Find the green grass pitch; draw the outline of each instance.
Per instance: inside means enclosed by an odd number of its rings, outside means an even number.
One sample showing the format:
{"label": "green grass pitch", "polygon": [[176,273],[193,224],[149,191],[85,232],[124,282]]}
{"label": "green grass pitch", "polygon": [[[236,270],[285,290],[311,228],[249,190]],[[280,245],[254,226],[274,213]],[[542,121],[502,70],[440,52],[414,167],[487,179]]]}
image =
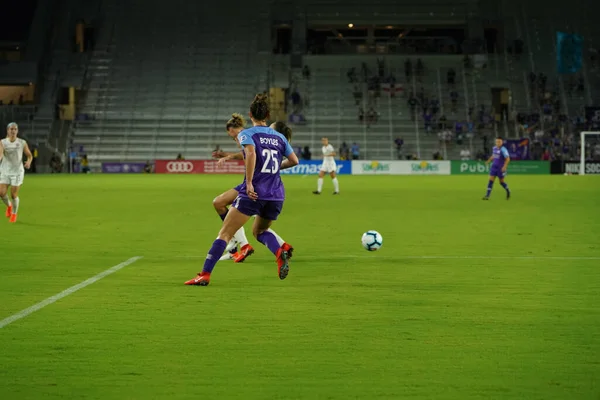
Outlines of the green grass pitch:
{"label": "green grass pitch", "polygon": [[[14,226],[0,219],[0,321],[136,255],[143,259],[0,330],[0,399],[444,399],[599,399],[600,391],[600,178],[592,176],[512,176],[507,179],[515,195],[508,203],[500,186],[496,185],[490,202],[481,201],[487,177],[404,177],[340,176],[342,195],[333,197],[328,177],[321,197],[310,194],[316,185],[316,177],[285,176],[288,200],[275,230],[296,247],[288,280],[278,280],[273,256],[253,239],[257,252],[243,264],[218,263],[209,287],[187,287],[182,284],[201,270],[203,259],[221,224],[210,203],[215,196],[238,183],[240,176],[28,176],[22,189],[20,219]],[[360,235],[371,228],[383,233],[384,247],[374,254],[361,249]]]}

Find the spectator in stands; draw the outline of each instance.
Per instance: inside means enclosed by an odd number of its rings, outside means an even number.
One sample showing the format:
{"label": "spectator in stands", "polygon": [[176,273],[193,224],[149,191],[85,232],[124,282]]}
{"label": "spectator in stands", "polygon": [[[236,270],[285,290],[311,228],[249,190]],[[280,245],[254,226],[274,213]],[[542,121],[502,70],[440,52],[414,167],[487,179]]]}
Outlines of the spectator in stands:
{"label": "spectator in stands", "polygon": [[305,146],[303,151],[302,154],[302,159],[307,160],[311,160],[311,154],[310,150],[308,146]]}
{"label": "spectator in stands", "polygon": [[447,129],[447,119],[445,115],[443,115],[439,118],[438,123],[438,128],[439,130],[443,130]]}
{"label": "spectator in stands", "polygon": [[441,150],[436,150],[433,154],[433,159],[436,160],[443,160],[443,157],[440,151]]}
{"label": "spectator in stands", "polygon": [[309,80],[311,75],[311,73],[310,69],[308,65],[304,65],[302,72],[304,79]]}
{"label": "spectator in stands", "polygon": [[378,114],[373,107],[370,107],[367,113],[367,126],[377,123],[378,119]]}
{"label": "spectator in stands", "polygon": [[398,160],[401,160],[402,158],[402,146],[404,146],[404,139],[402,139],[399,135],[394,142],[394,143],[396,146],[396,152],[398,156]]}
{"label": "spectator in stands", "polygon": [[365,118],[365,115],[364,110],[361,106],[358,111],[358,119],[360,123],[363,123]]}
{"label": "spectator in stands", "polygon": [[39,155],[39,152],[37,144],[31,144],[31,150],[33,157],[30,169],[29,171],[32,173],[36,173],[37,171],[37,159]]}
{"label": "spectator in stands", "polygon": [[89,166],[89,162],[88,158],[86,154],[83,154],[81,160],[81,171],[82,173],[89,174],[91,171]]}
{"label": "spectator in stands", "polygon": [[152,172],[152,163],[151,165],[150,161],[147,161],[144,167],[143,172],[148,174]]}
{"label": "spectator in stands", "polygon": [[546,148],[543,153],[541,159],[543,161],[551,161],[552,159],[551,154],[549,148]]}
{"label": "spectator in stands", "polygon": [[294,89],[291,95],[291,99],[293,107],[293,112],[296,113],[301,112],[302,107],[301,106],[302,99],[299,92],[295,89]]}
{"label": "spectator in stands", "polygon": [[460,153],[461,160],[470,160],[471,156],[471,153],[469,149],[467,148],[465,148],[461,150]]}
{"label": "spectator in stands", "polygon": [[179,153],[176,158],[176,160],[180,161],[185,160],[185,159],[181,153]]}
{"label": "spectator in stands", "polygon": [[343,142],[340,148],[340,159],[343,160],[349,160],[350,158],[349,153],[350,155],[350,149],[346,143],[347,142]]}
{"label": "spectator in stands", "polygon": [[60,173],[62,172],[63,164],[60,157],[61,156],[56,153],[54,153],[51,158],[49,164],[51,172],[52,173]]}
{"label": "spectator in stands", "polygon": [[352,145],[351,149],[352,157],[353,160],[358,160],[360,155],[360,150],[358,145],[355,141]]}
{"label": "spectator in stands", "polygon": [[433,116],[429,110],[427,110],[423,115],[424,127],[427,133],[431,132],[433,120]]}

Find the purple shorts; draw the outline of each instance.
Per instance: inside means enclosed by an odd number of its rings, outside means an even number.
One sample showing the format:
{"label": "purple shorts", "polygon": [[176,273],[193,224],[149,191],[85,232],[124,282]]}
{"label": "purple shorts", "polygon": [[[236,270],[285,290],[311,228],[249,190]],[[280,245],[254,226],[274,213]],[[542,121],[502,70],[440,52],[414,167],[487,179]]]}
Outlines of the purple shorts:
{"label": "purple shorts", "polygon": [[506,172],[502,172],[502,167],[492,167],[490,170],[490,176],[495,177],[502,179],[506,176]]}
{"label": "purple shorts", "polygon": [[284,201],[266,200],[260,200],[254,201],[246,197],[242,197],[238,196],[231,205],[243,214],[250,216],[258,215],[262,218],[273,221],[277,220],[278,215],[281,213]]}
{"label": "purple shorts", "polygon": [[241,188],[243,184],[244,183],[240,184],[233,188],[233,190],[237,191],[239,193]]}

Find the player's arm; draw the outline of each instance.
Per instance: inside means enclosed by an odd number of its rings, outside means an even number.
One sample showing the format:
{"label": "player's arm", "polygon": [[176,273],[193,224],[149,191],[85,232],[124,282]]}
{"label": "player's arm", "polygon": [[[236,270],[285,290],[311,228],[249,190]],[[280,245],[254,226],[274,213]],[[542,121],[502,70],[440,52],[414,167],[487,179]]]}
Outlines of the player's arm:
{"label": "player's arm", "polygon": [[281,170],[293,167],[299,164],[299,160],[297,156],[294,152],[290,144],[288,142],[284,153],[286,160],[282,161],[281,165],[280,166],[280,170]]}
{"label": "player's arm", "polygon": [[247,193],[250,198],[254,200],[258,198],[253,186],[253,179],[255,171],[256,159],[255,146],[250,144],[244,145],[245,161],[246,181]]}
{"label": "player's arm", "polygon": [[255,144],[252,138],[251,134],[242,131],[237,138],[237,142],[242,146],[245,156],[246,187],[248,196],[253,200],[257,200],[258,196],[255,191],[253,185],[253,180],[255,171],[256,159]]}
{"label": "player's arm", "polygon": [[243,159],[242,153],[240,152],[225,152],[220,150],[218,151],[214,151],[212,154],[213,158],[222,159],[222,158],[235,159]]}
{"label": "player's arm", "polygon": [[488,164],[492,162],[493,160],[493,155],[491,156],[490,157],[486,162],[486,164]]}
{"label": "player's arm", "polygon": [[29,169],[33,160],[33,155],[29,148],[27,143],[25,141],[24,148],[24,152],[27,158],[27,159],[25,163],[25,168],[28,169]]}
{"label": "player's arm", "polygon": [[236,160],[243,160],[243,153],[241,152],[237,152],[239,153],[230,153],[217,161],[217,165],[222,166],[226,161],[235,159]]}
{"label": "player's arm", "polygon": [[511,160],[510,159],[509,153],[506,148],[503,147],[501,151],[505,158],[504,164],[502,168],[502,171],[506,171],[507,167]]}
{"label": "player's arm", "polygon": [[2,143],[0,140],[0,162],[3,158],[4,152],[4,148]]}

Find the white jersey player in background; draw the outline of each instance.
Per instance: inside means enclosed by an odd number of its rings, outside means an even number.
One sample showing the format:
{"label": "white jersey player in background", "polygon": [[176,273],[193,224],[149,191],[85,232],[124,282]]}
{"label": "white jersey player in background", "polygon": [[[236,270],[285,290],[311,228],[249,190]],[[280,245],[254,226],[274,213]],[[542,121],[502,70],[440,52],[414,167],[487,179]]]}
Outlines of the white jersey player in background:
{"label": "white jersey player in background", "polygon": [[318,184],[318,189],[312,193],[316,194],[320,194],[322,190],[323,182],[323,178],[326,173],[330,174],[334,186],[334,190],[333,194],[335,195],[339,194],[339,184],[338,180],[336,176],[337,168],[336,163],[334,158],[336,154],[334,147],[329,143],[328,138],[324,137],[322,141],[323,162],[319,173]]}
{"label": "white jersey player in background", "polygon": [[[7,138],[0,140],[0,198],[7,207],[6,216],[10,218],[11,223],[16,223],[20,200],[18,196],[20,187],[24,179],[23,152],[27,157],[25,164],[25,168],[29,169],[33,160],[33,156],[25,140],[17,138],[18,130],[18,125],[12,122],[7,125]],[[11,188],[11,193],[12,203],[9,199],[7,193],[9,185]]]}

